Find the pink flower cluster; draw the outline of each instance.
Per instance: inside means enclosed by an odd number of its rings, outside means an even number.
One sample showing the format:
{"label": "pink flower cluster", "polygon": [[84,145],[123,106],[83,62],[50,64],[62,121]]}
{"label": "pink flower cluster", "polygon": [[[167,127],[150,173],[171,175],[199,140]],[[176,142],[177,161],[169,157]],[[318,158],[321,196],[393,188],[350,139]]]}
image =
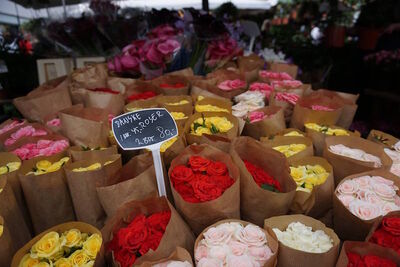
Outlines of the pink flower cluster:
{"label": "pink flower cluster", "polygon": [[263,78],[266,78],[270,80],[279,81],[289,80],[293,80],[293,79],[288,73],[284,72],[276,72],[264,70],[262,70],[259,72],[259,76]]}
{"label": "pink flower cluster", "polygon": [[226,80],[218,84],[218,88],[221,90],[226,91],[232,91],[237,89],[241,89],[245,88],[247,84],[246,83],[245,81],[238,79],[234,79],[236,80]]}
{"label": "pink flower cluster", "polygon": [[248,121],[249,119],[250,123],[252,123],[260,121],[269,116],[263,113],[265,112],[257,111],[252,111],[254,112],[250,112],[248,116]]}
{"label": "pink flower cluster", "polygon": [[311,108],[312,110],[319,111],[334,111],[334,109],[324,106],[320,105],[312,105]]}
{"label": "pink flower cluster", "polygon": [[39,156],[50,156],[58,153],[61,152],[66,149],[69,145],[68,141],[64,140],[40,140],[36,143],[28,143],[13,151],[11,152],[18,156],[21,160],[26,160]]}
{"label": "pink flower cluster", "polygon": [[273,88],[278,88],[295,89],[301,87],[303,83],[301,81],[297,80],[284,80],[282,81],[272,81],[271,86],[272,84]]}
{"label": "pink flower cluster", "polygon": [[49,126],[55,127],[59,127],[61,126],[61,122],[59,118],[54,118],[54,119],[47,121],[46,125]]}
{"label": "pink flower cluster", "polygon": [[29,125],[19,129],[15,132],[7,139],[6,140],[4,144],[5,146],[9,146],[13,144],[21,138],[31,136],[42,136],[47,135],[47,131],[40,129],[36,129],[30,125]]}
{"label": "pink flower cluster", "polygon": [[209,41],[206,55],[206,59],[208,62],[207,64],[210,66],[214,66],[221,60],[230,58],[241,54],[242,50],[234,39],[228,36],[223,39],[217,40],[215,40],[210,42]]}
{"label": "pink flower cluster", "polygon": [[181,33],[181,31],[167,24],[162,24],[164,25],[160,25],[154,28],[148,33],[148,37],[151,39],[164,38],[172,37],[176,36]]}
{"label": "pink flower cluster", "polygon": [[258,91],[262,92],[265,96],[267,98],[269,98],[270,95],[273,90],[273,87],[267,83],[255,82],[250,85],[250,91]]}
{"label": "pink flower cluster", "polygon": [[278,92],[277,94],[276,92],[275,98],[276,100],[281,101],[287,102],[293,105],[296,105],[297,102],[300,98],[301,97],[297,95],[292,93],[284,93]]}
{"label": "pink flower cluster", "polygon": [[23,125],[25,122],[26,121],[13,120],[12,122],[6,125],[2,128],[0,130],[0,134],[2,134],[11,130],[15,128],[16,127]]}

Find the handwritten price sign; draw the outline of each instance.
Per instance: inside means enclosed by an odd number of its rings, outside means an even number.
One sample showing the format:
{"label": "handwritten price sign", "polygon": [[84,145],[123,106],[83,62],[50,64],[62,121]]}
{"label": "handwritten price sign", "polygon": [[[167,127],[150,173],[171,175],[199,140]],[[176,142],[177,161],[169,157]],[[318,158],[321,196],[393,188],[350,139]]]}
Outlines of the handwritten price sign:
{"label": "handwritten price sign", "polygon": [[175,137],[178,135],[178,130],[175,121],[169,112],[163,108],[153,108],[149,109],[144,109],[124,114],[114,118],[112,121],[112,129],[117,142],[123,150],[134,150],[147,148],[152,151],[158,186],[159,194],[163,196],[166,195],[160,151],[161,144],[166,141]]}

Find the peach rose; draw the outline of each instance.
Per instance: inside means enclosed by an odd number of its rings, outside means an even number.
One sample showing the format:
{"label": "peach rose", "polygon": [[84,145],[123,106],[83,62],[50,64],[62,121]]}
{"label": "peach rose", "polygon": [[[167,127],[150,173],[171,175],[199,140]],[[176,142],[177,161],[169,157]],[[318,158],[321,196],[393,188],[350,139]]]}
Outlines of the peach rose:
{"label": "peach rose", "polygon": [[198,261],[203,258],[209,257],[208,256],[208,248],[206,246],[201,244],[202,245],[197,246],[196,250],[195,251],[195,260]]}
{"label": "peach rose", "polygon": [[394,196],[396,195],[396,192],[393,187],[386,184],[380,183],[374,183],[373,185],[373,189],[376,194],[380,197],[385,200],[392,201],[394,200]]}
{"label": "peach rose", "polygon": [[357,181],[360,190],[364,189],[368,189],[370,184],[371,177],[369,176],[363,176],[353,179],[356,183]]}
{"label": "peach rose", "polygon": [[338,193],[343,194],[350,195],[355,194],[358,190],[358,183],[357,183],[353,180],[347,180],[343,182],[338,186],[337,191]]}
{"label": "peach rose", "polygon": [[227,227],[212,227],[209,229],[203,234],[206,246],[216,246],[228,243],[230,239],[232,234]]}
{"label": "peach rose", "polygon": [[229,253],[230,251],[230,249],[228,245],[221,245],[213,247],[212,246],[209,250],[209,253],[208,257],[211,258],[217,259],[223,261],[225,261],[225,259]]}
{"label": "peach rose", "polygon": [[235,237],[236,237],[238,241],[250,246],[261,246],[265,244],[267,242],[265,233],[263,232],[261,228],[257,226],[252,224],[248,224],[244,229],[235,233]]}

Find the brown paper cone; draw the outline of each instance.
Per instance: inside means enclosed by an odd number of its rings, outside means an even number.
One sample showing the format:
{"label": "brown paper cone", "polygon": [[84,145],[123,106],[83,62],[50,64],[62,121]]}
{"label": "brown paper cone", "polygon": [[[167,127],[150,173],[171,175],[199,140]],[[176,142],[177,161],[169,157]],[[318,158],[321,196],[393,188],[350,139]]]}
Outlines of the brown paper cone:
{"label": "brown paper cone", "polygon": [[169,166],[173,159],[176,157],[185,149],[186,145],[186,140],[181,136],[176,137],[178,138],[166,151],[162,153],[163,161],[166,166]]}
{"label": "brown paper cone", "polygon": [[71,108],[60,111],[60,116],[62,132],[73,144],[91,147],[108,147],[108,134],[109,130],[108,123],[108,113],[106,110],[97,108],[81,108],[76,106]]}
{"label": "brown paper cone", "polygon": [[95,92],[88,90],[87,91],[84,97],[84,103],[86,107],[92,107],[99,108],[107,110],[109,114],[118,115],[122,113],[124,107],[125,101],[123,96],[121,93],[117,94],[114,94],[102,92]]}
{"label": "brown paper cone", "polygon": [[[102,237],[102,234],[98,229],[91,225],[83,222],[68,222],[53,227],[43,232],[36,236],[32,239],[16,252],[12,260],[11,267],[18,267],[20,262],[24,255],[28,253],[34,244],[40,240],[44,235],[52,231],[59,232],[57,233],[62,233],[71,229],[79,229],[82,233],[95,234],[99,234],[103,239],[103,245],[104,243],[104,237]],[[98,265],[102,260],[98,253],[94,266],[104,266],[102,265]]]}
{"label": "brown paper cone", "polygon": [[227,138],[231,140],[238,135],[238,122],[237,118],[230,114],[223,112],[206,112],[204,113],[196,113],[189,117],[185,125],[183,133],[184,131],[186,139],[186,140],[188,144],[192,144],[196,143],[200,144],[201,139],[200,136],[195,135],[190,133],[192,124],[195,120],[204,116],[205,118],[214,116],[225,117],[233,124],[233,126],[230,130],[225,133],[222,133],[214,134],[214,136],[219,136]]}
{"label": "brown paper cone", "polygon": [[229,153],[230,148],[231,144],[231,140],[225,137],[214,135],[203,134],[198,140],[198,144],[207,144],[224,152]]}
{"label": "brown paper cone", "polygon": [[348,147],[353,148],[357,148],[376,156],[380,158],[382,164],[382,168],[388,168],[392,165],[392,161],[389,156],[385,153],[382,147],[370,141],[363,139],[359,137],[351,136],[337,136],[333,137],[327,137],[325,140],[326,145],[323,152],[323,157],[327,159],[332,166],[334,170],[335,178],[335,185],[339,184],[342,179],[347,176],[357,173],[366,172],[366,171],[375,170],[372,162],[365,162],[353,159],[349,157],[341,156],[330,152],[329,147],[332,145],[342,144]]}
{"label": "brown paper cone", "polygon": [[312,227],[312,231],[320,230],[324,231],[333,241],[333,247],[325,253],[311,253],[291,248],[279,242],[278,267],[293,267],[314,266],[318,262],[318,266],[331,267],[335,266],[336,261],[339,253],[339,249],[340,241],[338,237],[332,229],[326,227],[324,224],[317,220],[304,215],[285,215],[270,218],[265,220],[264,225],[264,229],[270,229],[277,228],[282,231],[286,230],[289,224],[293,222],[300,222],[307,226]]}
{"label": "brown paper cone", "polygon": [[[241,179],[241,186],[240,190],[241,194],[241,214],[243,219],[252,223],[262,226],[265,218],[273,216],[286,214],[289,210],[291,204],[296,192],[296,185],[290,174],[289,166],[284,155],[276,151],[249,137],[239,137],[233,140],[230,151],[234,164],[239,168]],[[244,164],[243,160],[247,160],[263,169],[275,179],[280,182],[282,189],[282,193],[278,193],[266,190],[258,186]]]}
{"label": "brown paper cone", "polygon": [[14,244],[9,229],[10,225],[6,222],[4,221],[3,217],[0,216],[0,224],[2,227],[2,233],[0,236],[0,265],[3,266],[10,266],[12,258],[17,249]]}
{"label": "brown paper cone", "polygon": [[[101,205],[97,194],[96,187],[101,187],[111,182],[116,173],[122,166],[120,155],[113,155],[111,156],[102,158],[101,160],[93,160],[81,161],[72,163],[65,167],[65,171],[73,203],[76,216],[79,221],[83,221],[99,227],[103,225],[105,218],[105,213]],[[96,162],[103,164],[101,168],[93,171],[77,172],[73,172],[72,170],[79,167],[87,167]],[[104,162],[112,160],[113,162],[103,167]]]}
{"label": "brown paper cone", "polygon": [[[245,87],[229,91],[226,91],[219,89],[218,84],[224,81],[220,78],[217,78],[216,81],[217,81],[216,85],[210,85],[203,88],[205,89],[213,94],[217,95],[229,100],[233,99],[236,96],[241,94],[245,92],[247,88],[247,84]],[[246,78],[242,77],[240,78],[243,80]]]}
{"label": "brown paper cone", "polygon": [[379,144],[387,148],[392,148],[398,141],[399,143],[399,139],[389,134],[376,130],[372,129],[374,130],[371,130],[367,138],[369,140]]}
{"label": "brown paper cone", "polygon": [[232,114],[232,102],[226,99],[222,99],[206,97],[204,99],[197,101],[194,108],[194,112],[199,112],[196,107],[198,106],[196,105],[211,105],[220,108],[226,109],[228,112],[228,113]]}
{"label": "brown paper cone", "polygon": [[171,72],[168,73],[168,75],[178,75],[190,78],[195,75],[194,74],[194,73],[191,67],[189,67],[187,68]]}
{"label": "brown paper cone", "polygon": [[174,201],[177,209],[194,232],[194,233],[198,234],[205,228],[211,224],[223,219],[236,219],[240,218],[240,176],[239,171],[232,161],[229,155],[208,145],[205,144],[197,146],[193,145],[189,146],[177,157],[173,160],[169,169],[168,176],[170,177],[172,170],[178,165],[185,165],[190,157],[194,155],[201,156],[216,161],[220,161],[226,164],[230,175],[236,182],[230,187],[218,198],[210,201],[199,203],[190,203],[185,201],[175,189],[171,186]]}
{"label": "brown paper cone", "polygon": [[217,94],[213,93],[213,92],[217,90],[217,88],[212,88],[216,86],[214,82],[210,83],[209,81],[203,80],[196,80],[192,82],[192,84],[191,95],[194,101],[195,102],[199,96],[214,98],[219,99],[226,100],[226,98]]}
{"label": "brown paper cone", "polygon": [[345,267],[349,266],[348,263],[348,258],[346,253],[350,252],[355,253],[362,256],[369,255],[373,255],[393,261],[398,266],[400,266],[400,259],[399,255],[395,252],[389,251],[386,249],[375,244],[370,243],[366,242],[348,241],[344,241],[340,255],[336,265],[336,267]]}
{"label": "brown paper cone", "polygon": [[258,73],[261,68],[263,68],[265,61],[255,54],[252,54],[248,56],[240,56],[237,58],[238,66],[240,73],[245,76],[246,81],[249,83],[256,81],[258,78]]}
{"label": "brown paper cone", "polygon": [[[193,108],[192,99],[190,96],[186,95],[175,96],[173,95],[168,95],[166,96],[160,96],[157,98],[157,102],[159,106],[167,109],[168,111],[173,112],[182,112],[186,114],[187,115],[191,115],[193,112]],[[185,100],[189,102],[187,104],[177,105],[169,105],[172,103],[177,103],[181,101]]]}
{"label": "brown paper cone", "polygon": [[48,157],[38,157],[25,161],[18,172],[18,174],[26,201],[31,217],[35,233],[39,233],[49,228],[62,223],[75,220],[75,216],[71,199],[63,168],[55,172],[51,172],[40,175],[25,175],[36,167],[36,163],[42,160],[47,160],[53,163],[66,156],[66,152]]}
{"label": "brown paper cone", "polygon": [[296,79],[298,71],[298,66],[293,64],[284,63],[272,62],[268,62],[268,69],[275,72],[285,72],[289,74],[293,79]]}
{"label": "brown paper cone", "polygon": [[281,131],[286,128],[283,108],[274,106],[265,107],[254,111],[260,111],[264,113],[267,117],[260,121],[254,122],[252,123],[246,122],[243,131],[242,135],[249,136],[253,137],[254,139],[259,140],[261,137],[273,135]]}
{"label": "brown paper cone", "polygon": [[261,138],[261,142],[272,148],[275,147],[284,145],[295,144],[305,144],[306,148],[290,157],[287,158],[289,164],[294,161],[298,160],[307,156],[313,156],[313,148],[311,139],[304,137],[279,136],[275,136],[273,139],[265,138]]}
{"label": "brown paper cone", "polygon": [[124,113],[130,112],[136,110],[136,109],[138,110],[148,108],[154,108],[158,107],[157,101],[157,97],[154,97],[149,99],[143,100],[136,100],[131,102],[124,107]]}
{"label": "brown paper cone", "polygon": [[[380,169],[351,175],[343,179],[338,185],[333,195],[333,209],[334,227],[335,231],[341,239],[346,240],[358,240],[360,241],[365,240],[366,237],[375,223],[381,219],[380,217],[370,220],[363,220],[352,214],[342,203],[337,196],[337,188],[346,180],[367,175],[374,176],[380,176],[386,179],[393,181],[396,186],[400,187],[400,181],[398,177],[394,175],[387,171]],[[400,194],[398,191],[397,193],[399,196]]]}
{"label": "brown paper cone", "polygon": [[118,179],[114,183],[109,183],[105,186],[100,186],[96,188],[99,200],[108,217],[111,217],[118,209],[121,206],[125,203],[135,200],[141,200],[151,195],[158,196],[157,182],[155,178],[155,172],[151,153],[147,153],[145,154],[141,154],[133,158],[118,171],[115,175]]}
{"label": "brown paper cone", "polygon": [[276,106],[281,107],[284,111],[284,115],[285,121],[288,125],[291,120],[292,115],[293,113],[294,105],[285,101],[281,101],[276,99],[276,92],[272,91],[269,98],[269,106]]}
{"label": "brown paper cone", "polygon": [[[264,267],[275,267],[277,263],[278,251],[278,241],[275,234],[270,230],[266,229],[265,229],[261,228],[265,234],[267,239],[267,244],[269,248],[270,248],[272,252],[271,256],[263,266]],[[196,251],[196,249],[200,241],[204,239],[204,233],[208,231],[211,227],[215,227],[221,224],[225,223],[236,222],[242,224],[244,227],[250,224],[249,222],[241,220],[235,219],[226,219],[217,222],[211,225],[202,231],[198,236],[195,242],[194,250]]]}
{"label": "brown paper cone", "polygon": [[172,254],[168,257],[167,258],[156,261],[150,262],[151,261],[144,262],[138,266],[143,267],[151,267],[155,265],[155,264],[164,263],[170,261],[180,261],[185,262],[185,261],[189,262],[192,266],[194,266],[193,263],[192,258],[189,252],[185,249],[178,246]]}
{"label": "brown paper cone", "polygon": [[115,91],[117,91],[121,93],[122,95],[126,97],[127,92],[127,88],[131,85],[136,83],[137,80],[135,79],[128,78],[112,77],[108,77],[107,80],[107,88],[109,88]]}
{"label": "brown paper cone", "polygon": [[[112,238],[112,234],[116,232],[119,228],[124,227],[132,221],[137,215],[142,214],[146,216],[159,212],[171,210],[171,217],[158,247],[155,251],[151,250],[135,260],[134,266],[139,266],[143,263],[149,261],[151,262],[160,260],[167,257],[175,250],[177,246],[184,248],[191,253],[193,252],[194,237],[190,229],[183,220],[174,208],[165,197],[158,197],[156,198],[150,198],[140,201],[133,201],[126,203],[118,209],[118,210],[107,222],[102,231],[105,243],[109,242]],[[120,266],[117,262],[112,259],[112,253],[108,252],[107,256],[110,261],[110,266]]]}
{"label": "brown paper cone", "polygon": [[83,150],[83,148],[78,146],[73,146],[68,149],[68,153],[73,161],[75,162],[76,161],[101,159],[101,158],[116,154],[118,153],[117,149],[118,148],[114,145],[104,149],[87,150]]}
{"label": "brown paper cone", "polygon": [[307,165],[319,165],[323,167],[329,174],[326,180],[323,184],[315,186],[311,193],[300,191],[296,191],[296,195],[292,204],[291,209],[292,213],[303,213],[309,216],[316,218],[322,217],[325,214],[332,208],[332,199],[333,193],[335,189],[334,182],[334,176],[332,167],[324,158],[318,157],[306,157],[292,162],[291,165],[295,167]]}
{"label": "brown paper cone", "polygon": [[[156,86],[161,93],[165,95],[177,95],[175,96],[184,95],[188,95],[190,90],[190,84],[188,78],[184,76],[174,75],[164,75],[166,76],[161,76],[151,81],[152,84]],[[159,85],[164,84],[175,84],[177,83],[183,83],[185,86],[181,88],[163,88]]]}

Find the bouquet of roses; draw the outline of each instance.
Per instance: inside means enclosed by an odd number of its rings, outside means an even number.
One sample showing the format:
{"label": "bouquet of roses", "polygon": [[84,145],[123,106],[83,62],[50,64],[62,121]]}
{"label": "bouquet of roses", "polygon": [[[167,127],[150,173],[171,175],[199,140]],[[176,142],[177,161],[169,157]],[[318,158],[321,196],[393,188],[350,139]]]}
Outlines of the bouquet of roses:
{"label": "bouquet of roses", "polygon": [[382,218],[382,219],[376,226],[372,228],[370,233],[366,240],[372,243],[378,244],[383,247],[392,249],[398,253],[396,254],[400,254],[400,221],[399,212],[393,212]]}
{"label": "bouquet of roses", "polygon": [[[46,139],[38,140],[32,139],[32,143],[29,139],[24,139],[26,143],[11,151],[22,160],[27,160],[39,156],[50,156],[61,152],[65,150],[69,147],[69,143],[67,140],[63,139],[54,140],[50,139]],[[18,141],[13,145],[18,146]],[[12,149],[12,147],[9,148]]]}
{"label": "bouquet of roses", "polygon": [[22,126],[27,123],[25,120],[14,119],[10,119],[4,122],[0,125],[0,135],[2,135],[12,130]]}
{"label": "bouquet of roses", "polygon": [[243,51],[238,45],[236,41],[228,35],[227,35],[220,39],[211,41],[208,43],[205,62],[207,69],[211,70],[212,69],[216,69],[221,67],[225,65],[229,61],[236,56],[241,55]]}

